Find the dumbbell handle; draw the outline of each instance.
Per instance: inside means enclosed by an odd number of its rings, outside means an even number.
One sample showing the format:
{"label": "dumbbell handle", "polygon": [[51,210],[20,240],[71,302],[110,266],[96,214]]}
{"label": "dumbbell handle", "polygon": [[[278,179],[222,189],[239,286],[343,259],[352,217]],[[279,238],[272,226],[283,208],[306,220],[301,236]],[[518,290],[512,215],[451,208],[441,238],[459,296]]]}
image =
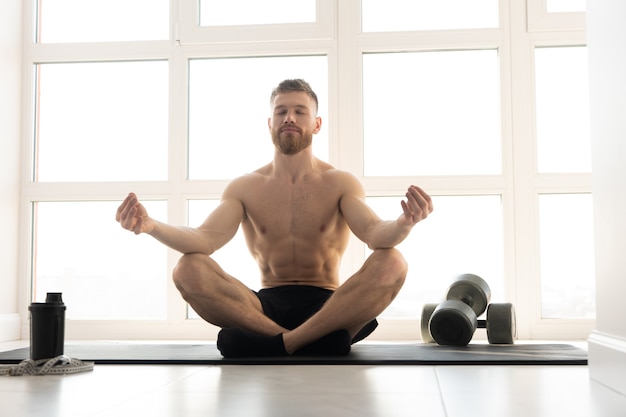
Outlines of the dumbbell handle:
{"label": "dumbbell handle", "polygon": [[486,325],[487,321],[485,320],[480,319],[478,320],[477,321],[477,328],[486,328]]}

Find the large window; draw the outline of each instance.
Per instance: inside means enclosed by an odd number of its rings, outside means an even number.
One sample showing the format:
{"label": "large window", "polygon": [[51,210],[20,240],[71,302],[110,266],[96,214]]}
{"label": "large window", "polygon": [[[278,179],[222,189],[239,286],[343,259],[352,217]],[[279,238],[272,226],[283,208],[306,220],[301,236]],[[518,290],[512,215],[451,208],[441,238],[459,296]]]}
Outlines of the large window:
{"label": "large window", "polygon": [[[162,320],[167,319],[167,259],[165,247],[147,236],[143,236],[137,241],[132,235],[122,236],[118,235],[111,213],[115,213],[117,206],[114,202],[93,201],[49,202],[51,201],[33,203],[33,212],[36,222],[34,230],[33,300],[43,302],[46,298],[46,293],[62,291],[68,307],[67,318],[71,320],[103,320],[108,319],[127,320],[131,319]],[[164,220],[166,207],[164,201],[149,201],[144,204],[156,219]]]}
{"label": "large window", "polygon": [[36,7],[37,13],[33,16],[36,23],[36,38],[39,43],[109,42],[122,41],[164,40],[169,39],[169,0],[38,0]]}
{"label": "large window", "polygon": [[591,159],[589,133],[589,100],[586,47],[536,47],[535,53],[536,115],[538,172],[545,173],[591,172]]}
{"label": "large window", "polygon": [[501,174],[502,170],[500,95],[500,68],[497,50],[466,50],[455,51],[367,54],[363,56],[364,175],[369,176],[420,176]]}
{"label": "large window", "polygon": [[36,136],[34,152],[34,180],[42,182],[146,181],[153,180],[167,180],[168,126],[168,66],[166,61],[127,61],[121,62],[71,63],[36,64]]}
{"label": "large window", "polygon": [[498,0],[440,0],[436,2],[409,0],[362,0],[363,30],[367,32],[401,31],[430,30],[484,28],[493,28],[498,27]]}
{"label": "large window", "polygon": [[270,24],[298,23],[315,22],[316,14],[316,0],[300,0],[296,8],[291,0],[266,0],[262,1],[250,0],[232,0],[228,1],[214,0],[199,0],[200,17],[200,26],[224,26]]}
{"label": "large window", "polygon": [[[382,218],[394,219],[401,213],[400,202],[409,184],[418,184],[433,196],[435,210],[399,247],[409,263],[409,275],[402,291],[380,318],[381,325],[373,337],[392,339],[418,339],[422,304],[440,301],[454,275],[473,272],[486,279],[492,290],[492,302],[514,302],[518,316],[518,333],[521,338],[586,337],[595,318],[588,103],[583,1],[533,0],[461,0],[429,1],[328,0],[286,1],[140,0],[29,0],[25,67],[25,114],[22,204],[25,213],[21,227],[30,238],[22,241],[21,310],[26,315],[29,302],[42,300],[49,291],[62,291],[68,308],[68,336],[78,338],[213,338],[217,330],[203,322],[182,300],[170,278],[179,256],[148,236],[137,236],[121,229],[114,219],[116,208],[129,192],[136,192],[154,218],[174,224],[196,226],[215,208],[228,181],[271,161],[273,151],[267,125],[270,91],[284,78],[305,78],[318,93],[323,126],[313,143],[314,155],[361,178],[369,203]],[[254,289],[259,288],[259,272],[239,231],[233,241],[213,255],[223,268]],[[371,251],[353,238],[340,268],[344,280],[359,268]]]}
{"label": "large window", "polygon": [[584,318],[595,318],[595,299],[594,262],[588,253],[593,251],[593,230],[591,222],[580,220],[593,218],[591,194],[541,194],[539,198],[540,220],[540,247],[541,267],[542,317],[555,319]]}

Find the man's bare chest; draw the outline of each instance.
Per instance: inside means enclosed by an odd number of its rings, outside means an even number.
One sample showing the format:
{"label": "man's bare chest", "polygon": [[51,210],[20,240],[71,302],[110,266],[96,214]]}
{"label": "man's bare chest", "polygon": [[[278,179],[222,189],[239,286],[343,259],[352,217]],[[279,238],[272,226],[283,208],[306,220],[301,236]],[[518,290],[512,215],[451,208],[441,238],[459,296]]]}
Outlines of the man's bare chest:
{"label": "man's bare chest", "polygon": [[271,187],[262,187],[251,195],[249,201],[245,203],[246,217],[260,234],[285,235],[291,235],[303,237],[311,236],[326,232],[336,227],[337,223],[341,221],[341,215],[339,207],[340,194],[329,187],[310,185],[293,186],[289,185],[282,187],[278,185]]}

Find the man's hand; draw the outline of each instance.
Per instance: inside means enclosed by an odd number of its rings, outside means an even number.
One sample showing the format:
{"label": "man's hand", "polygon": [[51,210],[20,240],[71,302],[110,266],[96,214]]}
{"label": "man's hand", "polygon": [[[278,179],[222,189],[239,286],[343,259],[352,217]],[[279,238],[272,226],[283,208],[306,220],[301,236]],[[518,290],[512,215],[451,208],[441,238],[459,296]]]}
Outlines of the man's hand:
{"label": "man's hand", "polygon": [[412,226],[424,219],[433,211],[433,206],[431,198],[427,193],[417,186],[411,185],[406,194],[407,200],[401,202],[403,213],[398,220],[401,225]]}
{"label": "man's hand", "polygon": [[116,219],[124,229],[132,231],[136,234],[145,233],[150,233],[154,228],[155,224],[153,220],[149,217],[145,208],[138,200],[137,196],[131,192],[117,210]]}

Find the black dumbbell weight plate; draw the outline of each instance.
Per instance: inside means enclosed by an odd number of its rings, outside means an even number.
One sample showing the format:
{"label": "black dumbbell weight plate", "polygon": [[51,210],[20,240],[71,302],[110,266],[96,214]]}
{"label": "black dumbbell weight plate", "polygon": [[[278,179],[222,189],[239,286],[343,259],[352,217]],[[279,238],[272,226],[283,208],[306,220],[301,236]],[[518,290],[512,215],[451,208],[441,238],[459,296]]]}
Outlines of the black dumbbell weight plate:
{"label": "black dumbbell weight plate", "polygon": [[516,327],[515,312],[513,304],[509,303],[494,303],[489,305],[487,309],[486,326],[487,335],[489,343],[494,344],[513,344],[516,337]]}
{"label": "black dumbbell weight plate", "polygon": [[435,342],[442,345],[465,346],[470,342],[477,327],[477,319],[473,309],[463,302],[455,300],[446,300],[437,306],[433,312],[429,322],[429,327],[430,333]]}
{"label": "black dumbbell weight plate", "polygon": [[434,341],[430,333],[429,326],[429,322],[432,315],[438,304],[426,304],[423,306],[421,318],[420,325],[421,338],[423,343],[433,343]]}
{"label": "black dumbbell weight plate", "polygon": [[486,281],[476,275],[470,274],[464,274],[459,276],[458,276],[448,289],[446,295],[446,300],[458,300],[470,306],[474,311],[477,317],[484,313],[490,300],[491,294],[489,286]]}

